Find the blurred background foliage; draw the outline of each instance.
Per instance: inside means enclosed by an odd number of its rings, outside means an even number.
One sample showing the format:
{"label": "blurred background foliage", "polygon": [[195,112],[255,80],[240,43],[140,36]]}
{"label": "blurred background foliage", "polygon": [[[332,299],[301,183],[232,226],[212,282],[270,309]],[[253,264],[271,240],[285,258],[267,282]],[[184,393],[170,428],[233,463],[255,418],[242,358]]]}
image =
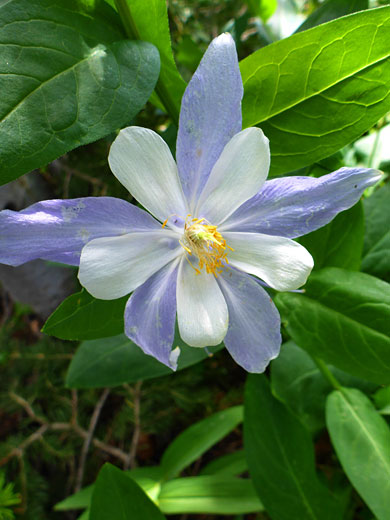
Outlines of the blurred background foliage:
{"label": "blurred background foliage", "polygon": [[[44,273],[37,265],[12,278],[12,268],[0,268],[0,519],[17,518],[24,520],[77,518],[73,513],[53,512],[53,505],[94,480],[102,464],[107,461],[124,468],[157,464],[164,450],[173,438],[191,424],[215,412],[241,403],[245,374],[223,350],[210,359],[173,375],[108,390],[71,390],[64,388],[66,370],[77,346],[74,342],[57,340],[43,335],[40,330],[46,318],[65,297],[76,289],[75,269],[45,265]],[[168,4],[172,43],[178,66],[184,78],[189,81],[212,37],[229,30],[235,39],[240,60],[268,43],[291,35],[323,2],[316,0],[246,0],[170,0]],[[19,209],[44,198],[65,198],[108,195],[129,200],[129,195],[110,172],[107,162],[108,150],[114,135],[74,150],[45,167],[0,188],[0,208]],[[374,167],[390,173],[390,126],[388,118],[384,118],[368,133],[333,156],[298,172],[307,175],[321,175],[344,165]],[[162,111],[148,103],[132,123],[158,130],[174,149],[175,131]],[[186,475],[197,475],[203,466],[218,456],[231,453],[242,447],[241,428],[236,429],[187,471]],[[333,464],[329,440],[320,430],[316,438],[317,456],[322,464]],[[39,290],[46,290],[45,279],[58,282],[47,306],[39,305]],[[355,518],[362,520],[373,517],[357,497],[359,504]],[[212,515],[185,515],[174,517],[183,520],[218,518]],[[92,442],[87,454],[83,457],[86,435],[94,427]],[[233,517],[243,519],[267,519],[268,515],[263,513]],[[390,3],[370,0],[369,7]],[[382,278],[390,281],[390,273],[382,273]],[[336,466],[335,475],[341,477]]]}

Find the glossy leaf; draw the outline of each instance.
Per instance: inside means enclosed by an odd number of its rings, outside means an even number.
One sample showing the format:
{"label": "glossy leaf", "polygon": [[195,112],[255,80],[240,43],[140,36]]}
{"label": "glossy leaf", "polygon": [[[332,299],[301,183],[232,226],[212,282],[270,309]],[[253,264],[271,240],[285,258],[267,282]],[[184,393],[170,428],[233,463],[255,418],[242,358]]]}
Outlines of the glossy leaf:
{"label": "glossy leaf", "polygon": [[342,520],[341,506],[325,487],[320,482],[316,474],[313,445],[308,431],[281,403],[272,396],[267,379],[264,375],[250,375],[247,382],[245,398],[244,442],[250,474],[261,501],[272,520]]}
{"label": "glossy leaf", "polygon": [[311,253],[314,259],[314,270],[318,270],[324,267],[334,266],[352,270],[359,270],[361,261],[364,237],[364,216],[362,203],[360,202],[351,208],[338,214],[336,218],[327,225],[305,236],[300,238],[299,242]]}
{"label": "glossy leaf", "polygon": [[352,484],[375,515],[378,520],[390,520],[390,430],[384,419],[378,413],[369,399],[357,389],[345,389],[341,391],[334,391],[328,398],[326,410],[327,424],[331,439],[343,468]]}
{"label": "glossy leaf", "polygon": [[123,332],[124,328],[124,309],[129,296],[115,300],[99,300],[92,297],[88,292],[83,290],[70,296],[65,300],[61,304],[51,315],[46,322],[42,330],[46,334],[68,340],[86,340],[102,338],[114,336]]}
{"label": "glossy leaf", "polygon": [[390,67],[388,37],[390,26],[390,7],[386,6],[349,15],[297,34],[256,51],[240,63],[245,92],[243,102],[243,127],[259,124],[270,141],[271,149],[271,175],[277,175],[300,168],[330,155],[358,137],[390,110]]}
{"label": "glossy leaf", "polygon": [[122,520],[162,520],[165,518],[157,507],[134,481],[125,473],[114,466],[108,463],[103,466],[100,472],[94,487],[89,516],[89,520],[105,520],[109,519]]}
{"label": "glossy leaf", "polygon": [[[325,426],[325,405],[327,396],[333,389],[328,381],[319,370],[310,356],[291,341],[282,345],[281,354],[271,363],[271,385],[273,394],[293,411],[311,431],[316,432]],[[377,385],[354,377],[330,365],[329,369],[340,383],[347,386],[354,386],[365,391],[374,391]]]}
{"label": "glossy leaf", "polygon": [[349,14],[367,9],[368,9],[368,0],[327,0],[314,10],[295,32],[304,31],[316,26]]}
{"label": "glossy leaf", "polygon": [[218,475],[219,476],[204,476],[190,477],[172,480],[163,484],[159,495],[158,502],[160,508],[166,514],[200,513],[209,514],[223,514],[227,515],[251,513],[261,511],[264,509],[250,480]]}
{"label": "glossy leaf", "polygon": [[242,422],[243,416],[243,410],[241,406],[237,406],[216,413],[211,416],[196,423],[183,432],[168,446],[163,455],[161,461],[165,479],[170,479],[179,475],[181,471],[197,459],[206,451],[229,433]]}
{"label": "glossy leaf", "polygon": [[365,220],[366,231],[365,235],[362,265],[362,270],[373,275],[383,278],[390,282],[390,187],[389,183],[382,188],[380,188],[369,197],[364,200]]}
{"label": "glossy leaf", "polygon": [[311,354],[320,358],[346,372],[379,384],[390,383],[390,285],[370,275],[336,268],[326,268],[311,275],[306,285],[304,294],[279,293],[275,301],[282,315],[282,320],[294,342]]}
{"label": "glossy leaf", "polygon": [[0,6],[0,43],[2,58],[0,68],[0,159],[0,183],[3,184],[35,168],[40,167],[77,146],[91,142],[112,132],[129,122],[149,98],[159,74],[159,58],[157,50],[150,43],[123,41],[125,37],[119,25],[119,18],[110,7],[100,2],[98,7],[81,9],[82,3],[74,0],[11,0]]}
{"label": "glossy leaf", "polygon": [[[123,334],[115,337],[86,341],[81,344],[70,364],[66,379],[66,385],[70,388],[89,388],[112,387],[127,383],[173,374],[173,371],[150,356],[144,354],[142,350]],[[176,336],[174,347],[179,346],[182,352],[178,364],[178,371],[204,360],[209,357],[204,349],[193,348],[186,345]],[[216,347],[210,347],[209,352],[214,353],[221,349],[223,345]]]}

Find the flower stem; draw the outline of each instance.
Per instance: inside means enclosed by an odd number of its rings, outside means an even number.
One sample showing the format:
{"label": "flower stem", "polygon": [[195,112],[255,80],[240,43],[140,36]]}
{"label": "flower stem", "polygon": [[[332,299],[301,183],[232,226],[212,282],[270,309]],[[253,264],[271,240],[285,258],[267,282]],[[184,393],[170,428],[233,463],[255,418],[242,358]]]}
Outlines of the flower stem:
{"label": "flower stem", "polygon": [[[127,0],[114,0],[118,12],[123,24],[126,33],[130,39],[142,40],[141,36],[133,19]],[[161,75],[155,87],[155,92],[176,126],[178,125],[179,115],[178,109],[175,103],[165,85],[161,80]]]}
{"label": "flower stem", "polygon": [[342,391],[343,389],[340,383],[339,382],[329,369],[325,362],[320,359],[313,356],[312,357],[312,358],[315,363],[322,374],[328,381],[335,390]]}

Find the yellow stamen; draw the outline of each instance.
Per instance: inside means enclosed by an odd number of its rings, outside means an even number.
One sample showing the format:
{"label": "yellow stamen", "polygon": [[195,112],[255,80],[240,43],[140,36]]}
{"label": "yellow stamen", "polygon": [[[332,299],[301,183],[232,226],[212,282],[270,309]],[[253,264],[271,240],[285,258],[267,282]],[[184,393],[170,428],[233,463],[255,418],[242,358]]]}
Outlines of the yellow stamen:
{"label": "yellow stamen", "polygon": [[187,254],[197,256],[199,269],[194,266],[186,255],[186,259],[198,275],[204,267],[207,273],[212,274],[216,277],[226,269],[228,264],[227,253],[227,248],[233,251],[233,248],[227,245],[225,240],[217,229],[217,226],[213,226],[203,218],[190,218],[192,215],[187,215],[184,226],[184,234],[180,243]]}

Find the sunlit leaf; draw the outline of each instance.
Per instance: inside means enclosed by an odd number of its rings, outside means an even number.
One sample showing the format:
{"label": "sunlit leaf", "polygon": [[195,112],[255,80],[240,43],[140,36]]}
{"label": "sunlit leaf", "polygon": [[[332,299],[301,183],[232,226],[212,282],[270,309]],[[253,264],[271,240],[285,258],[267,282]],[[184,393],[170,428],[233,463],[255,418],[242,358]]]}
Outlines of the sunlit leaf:
{"label": "sunlit leaf", "polygon": [[349,15],[292,36],[257,51],[241,62],[240,66],[243,78],[245,93],[243,103],[243,127],[259,124],[270,140],[271,150],[271,175],[277,175],[302,167],[330,155],[358,137],[390,110],[390,67],[388,37],[390,26],[390,7],[386,6]]}

